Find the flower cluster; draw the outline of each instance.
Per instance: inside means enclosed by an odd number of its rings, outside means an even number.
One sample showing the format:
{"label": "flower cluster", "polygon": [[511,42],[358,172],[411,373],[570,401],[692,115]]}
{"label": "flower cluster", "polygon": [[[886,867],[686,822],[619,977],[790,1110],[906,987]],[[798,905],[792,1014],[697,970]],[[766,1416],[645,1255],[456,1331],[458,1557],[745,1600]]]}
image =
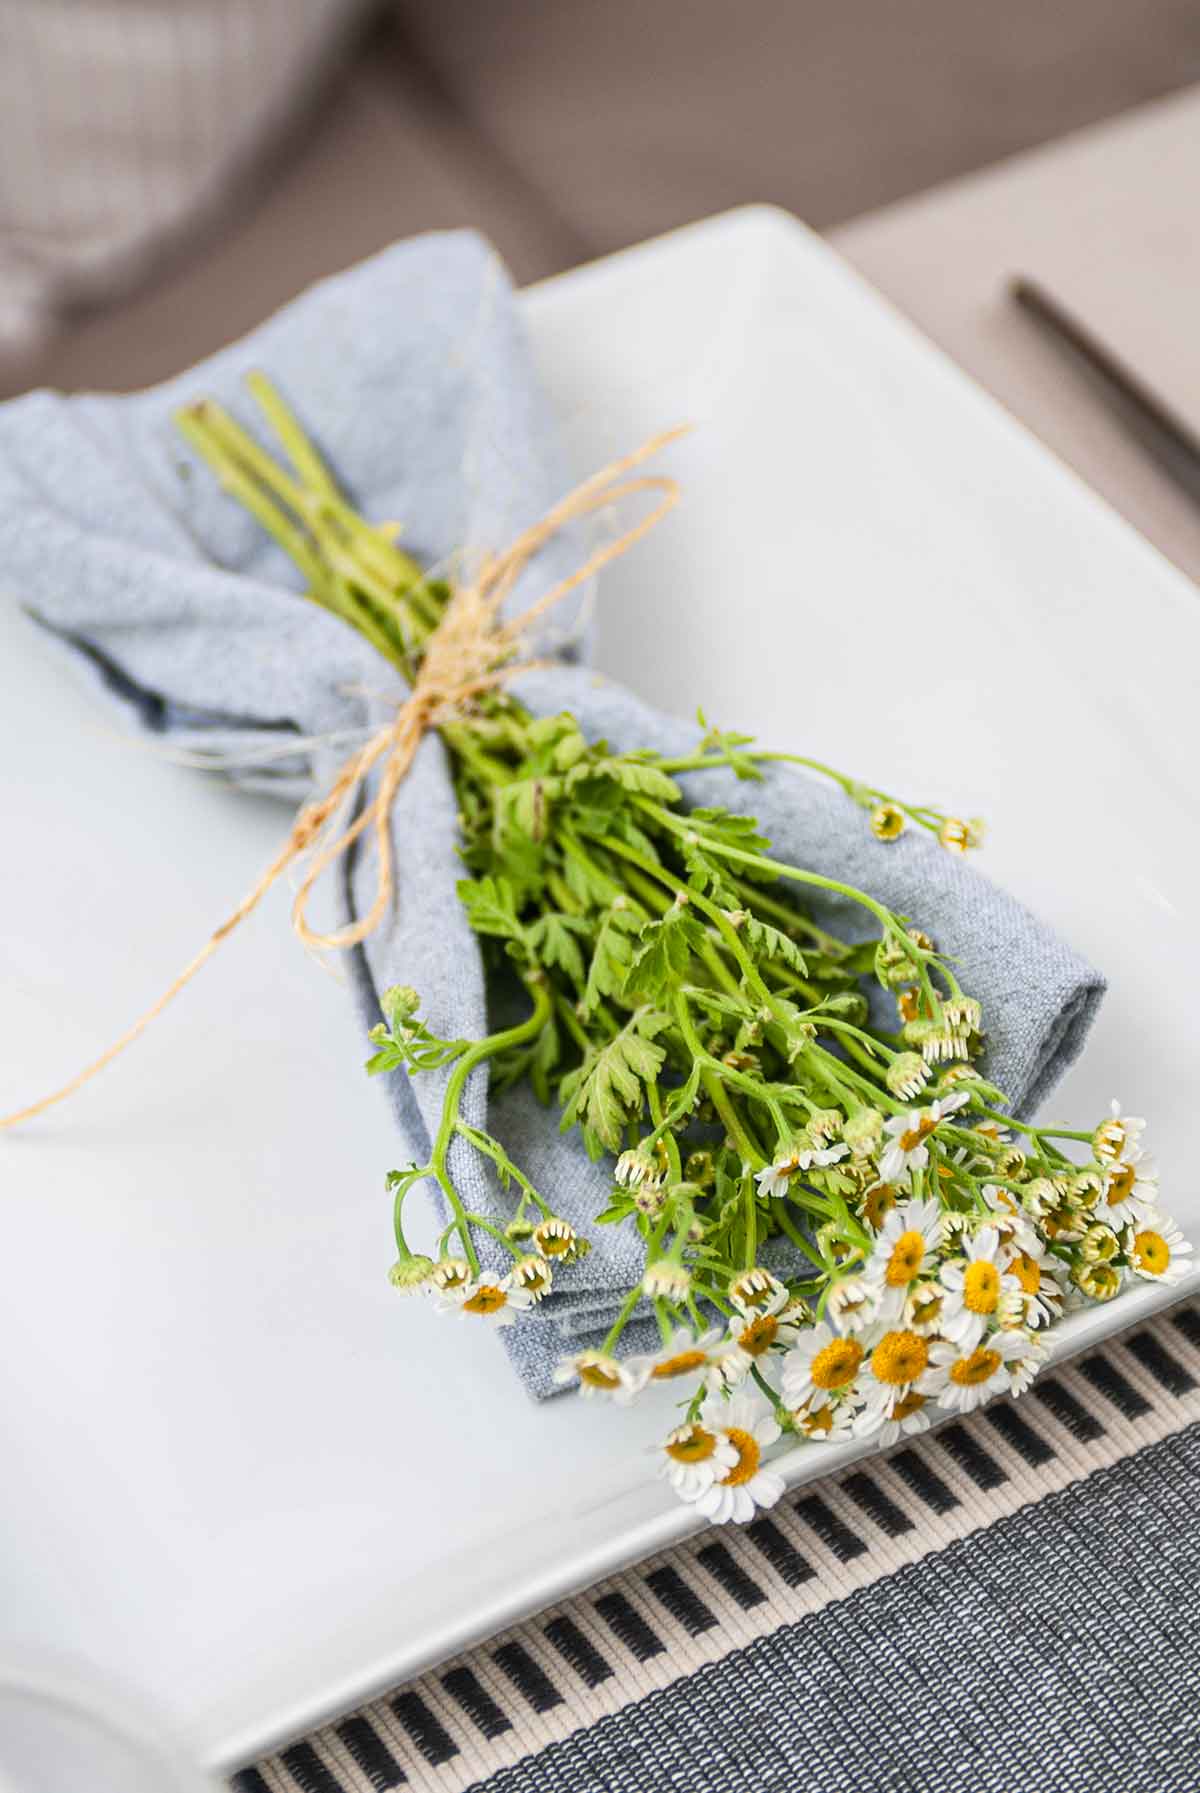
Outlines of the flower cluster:
{"label": "flower cluster", "polygon": [[[1089,1132],[1031,1124],[1006,1112],[1006,1097],[982,1074],[985,1017],[928,934],[863,891],[775,858],[752,818],[720,807],[686,807],[676,775],[723,771],[753,781],[768,758],[832,779],[867,818],[882,852],[911,826],[958,854],[980,845],[983,824],[908,802],[806,757],[762,753],[747,736],[704,728],[694,752],[674,758],[587,741],[572,714],[536,718],[489,678],[476,699],[437,721],[454,768],[465,877],[458,892],[482,946],[496,1007],[525,1016],[477,1041],[438,1038],[410,988],[386,991],[369,1071],[446,1074],[441,1120],[427,1161],[390,1173],[398,1289],[428,1291],[438,1311],[499,1327],[518,1321],[549,1294],[555,1274],[590,1248],[493,1136],[461,1113],[468,1078],[486,1065],[494,1088],[522,1081],[614,1169],[611,1200],[594,1222],[637,1230],[645,1263],[606,1337],[562,1365],[560,1379],[618,1404],[673,1390],[682,1407],[657,1456],[676,1493],[712,1520],[744,1519],[783,1489],[762,1455],[781,1437],[894,1439],[1002,1392],[1021,1393],[1044,1361],[1046,1332],[1075,1304],[1111,1301],[1129,1278],[1173,1282],[1192,1249],[1159,1208],[1156,1175],[1142,1148],[1143,1123],[1117,1107]],[[413,679],[454,595],[341,498],[315,449],[268,381],[252,375],[251,388],[292,463],[286,469],[216,405],[190,407],[180,427],[304,572],[311,596],[354,626],[405,679]],[[447,1163],[453,1144],[479,1153],[513,1202],[506,1217],[467,1210]],[[449,1216],[432,1258],[410,1250],[402,1212],[411,1189],[431,1180]],[[862,940],[831,934],[797,897],[836,892],[865,923]],[[660,1343],[652,1353],[621,1349],[633,1319],[650,1319]]]}

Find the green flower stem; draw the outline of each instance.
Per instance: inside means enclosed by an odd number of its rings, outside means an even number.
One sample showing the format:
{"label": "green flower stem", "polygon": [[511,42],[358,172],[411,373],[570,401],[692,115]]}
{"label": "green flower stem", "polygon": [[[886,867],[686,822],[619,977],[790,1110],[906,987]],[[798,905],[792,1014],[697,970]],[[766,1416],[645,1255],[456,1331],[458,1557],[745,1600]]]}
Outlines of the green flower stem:
{"label": "green flower stem", "polygon": [[634,1310],[643,1298],[640,1280],[626,1295],[612,1327],[602,1343],[601,1351],[608,1356],[613,1352],[620,1337]]}
{"label": "green flower stem", "polygon": [[431,1156],[431,1168],[456,1217],[465,1255],[474,1275],[479,1274],[479,1262],[470,1234],[467,1217],[447,1170],[447,1154],[460,1122],[459,1109],[467,1080],[473,1070],[496,1054],[535,1039],[550,1018],[552,1001],[547,979],[539,972],[525,979],[534,1003],[532,1014],[523,1022],[479,1041],[458,1059],[448,1081],[441,1120]]}
{"label": "green flower stem", "polygon": [[402,1260],[407,1260],[413,1255],[404,1235],[402,1223],[402,1213],[404,1202],[410,1189],[430,1171],[427,1167],[421,1171],[403,1179],[396,1184],[394,1196],[393,1215],[394,1234],[399,1255]]}
{"label": "green flower stem", "polygon": [[745,906],[776,922],[785,933],[800,932],[831,959],[845,958],[850,950],[845,943],[823,930],[800,910],[769,894],[763,886],[746,879],[733,877],[731,881],[735,890]]}
{"label": "green flower stem", "polygon": [[686,998],[680,993],[676,996],[675,1012],[686,1046],[692,1057],[702,1065],[701,1080],[727,1131],[745,1161],[755,1170],[763,1168],[767,1160],[749,1137],[728,1097],[722,1080],[725,1069],[705,1051],[696,1033]]}
{"label": "green flower stem", "polygon": [[875,787],[869,786],[809,757],[789,753],[757,749],[750,743],[745,743],[730,751],[699,750],[691,755],[659,760],[655,763],[668,774],[732,767],[739,761],[755,764],[780,763],[802,767],[834,781],[861,808],[872,809],[883,802],[894,806],[919,826],[937,834],[945,815],[930,806],[913,805]]}
{"label": "green flower stem", "polygon": [[772,1198],[770,1205],[771,1215],[779,1229],[788,1239],[817,1269],[823,1275],[827,1274],[828,1267],[794,1224],[787,1212],[787,1203],[781,1198]]}
{"label": "green flower stem", "polygon": [[486,1217],[474,1212],[465,1211],[465,1218],[471,1225],[476,1226],[490,1235],[508,1251],[516,1260],[525,1255],[522,1247],[509,1240],[503,1232],[491,1221]]}
{"label": "green flower stem", "polygon": [[1059,1138],[1071,1140],[1092,1145],[1093,1133],[1034,1125],[1020,1121],[1010,1114],[982,1107],[980,1111],[988,1118],[1038,1140]]}
{"label": "green flower stem", "polygon": [[678,1144],[668,1119],[665,1123],[661,1093],[657,1083],[652,1083],[647,1086],[647,1094],[651,1117],[655,1124],[654,1137],[664,1136],[672,1179],[677,1182],[683,1178]]}

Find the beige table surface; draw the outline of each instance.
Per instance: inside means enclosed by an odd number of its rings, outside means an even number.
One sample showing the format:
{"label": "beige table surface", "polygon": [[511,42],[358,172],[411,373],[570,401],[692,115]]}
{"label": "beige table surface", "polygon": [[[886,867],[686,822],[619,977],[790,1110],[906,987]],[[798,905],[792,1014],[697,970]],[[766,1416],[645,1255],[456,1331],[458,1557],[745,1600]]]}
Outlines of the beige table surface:
{"label": "beige table surface", "polygon": [[851,223],[830,234],[832,242],[867,278],[1194,579],[1200,579],[1200,513],[1117,424],[1093,389],[1006,295],[1007,280],[1018,271],[1037,278],[1200,429],[1200,86]]}

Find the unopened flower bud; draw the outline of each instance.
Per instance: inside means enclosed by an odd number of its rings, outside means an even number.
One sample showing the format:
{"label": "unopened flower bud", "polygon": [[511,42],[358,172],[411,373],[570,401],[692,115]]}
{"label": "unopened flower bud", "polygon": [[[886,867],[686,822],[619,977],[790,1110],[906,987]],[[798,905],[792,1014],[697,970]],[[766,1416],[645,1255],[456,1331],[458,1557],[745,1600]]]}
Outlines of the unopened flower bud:
{"label": "unopened flower bud", "polygon": [[408,1295],[416,1292],[429,1283],[434,1274],[435,1266],[430,1258],[422,1254],[411,1254],[397,1260],[388,1271],[389,1282],[403,1294]]}
{"label": "unopened flower bud", "polygon": [[930,1072],[923,1058],[917,1052],[906,1052],[900,1054],[891,1064],[886,1072],[885,1081],[890,1092],[904,1100],[914,1100],[924,1089],[930,1078]]}
{"label": "unopened flower bud", "polygon": [[850,1148],[852,1157],[858,1159],[870,1157],[875,1151],[882,1137],[884,1121],[882,1115],[877,1109],[864,1107],[855,1111],[845,1122],[842,1135],[845,1142]]}
{"label": "unopened flower bud", "polygon": [[388,988],[381,997],[381,1008],[390,1029],[394,1032],[399,1031],[417,1014],[420,1004],[418,993],[410,986],[395,985]]}

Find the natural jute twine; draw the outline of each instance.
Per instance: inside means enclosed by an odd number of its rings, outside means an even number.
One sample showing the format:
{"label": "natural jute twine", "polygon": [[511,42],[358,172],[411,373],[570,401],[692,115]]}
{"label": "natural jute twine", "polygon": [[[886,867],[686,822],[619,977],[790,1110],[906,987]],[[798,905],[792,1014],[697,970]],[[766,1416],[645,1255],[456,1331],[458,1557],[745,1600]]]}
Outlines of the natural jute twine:
{"label": "natural jute twine", "polygon": [[[391,906],[395,889],[395,864],[390,822],[392,804],[426,732],[538,661],[519,658],[519,651],[534,624],[557,603],[644,537],[678,502],[679,486],[671,477],[655,475],[626,476],[686,431],[679,428],[660,433],[579,484],[500,554],[486,558],[475,580],[455,586],[442,618],[428,640],[410,692],[391,719],[347,759],[325,795],[302,806],[282,848],[251,889],[158,999],[93,1062],[53,1093],[0,1119],[0,1130],[38,1116],[79,1090],[133,1043],[189,983],[295,861],[313,851],[292,905],[292,927],[305,946],[320,950],[344,949],[361,943],[378,927]],[[529,561],[562,527],[648,489],[663,494],[655,508],[617,539],[595,550],[571,573],[513,619],[501,618],[503,604]],[[355,922],[329,933],[317,932],[307,922],[308,899],[319,880],[369,830],[376,841],[376,889],[370,908]],[[377,791],[342,832],[334,826],[337,815],[382,761]]]}

